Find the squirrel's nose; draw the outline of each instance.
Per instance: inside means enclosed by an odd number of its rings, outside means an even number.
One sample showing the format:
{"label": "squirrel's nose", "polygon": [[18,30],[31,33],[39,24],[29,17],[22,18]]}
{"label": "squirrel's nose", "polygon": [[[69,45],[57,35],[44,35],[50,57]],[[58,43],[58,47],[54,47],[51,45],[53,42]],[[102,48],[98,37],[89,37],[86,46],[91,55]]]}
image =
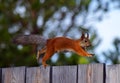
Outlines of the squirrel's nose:
{"label": "squirrel's nose", "polygon": [[90,47],[93,45],[91,44],[87,45]]}

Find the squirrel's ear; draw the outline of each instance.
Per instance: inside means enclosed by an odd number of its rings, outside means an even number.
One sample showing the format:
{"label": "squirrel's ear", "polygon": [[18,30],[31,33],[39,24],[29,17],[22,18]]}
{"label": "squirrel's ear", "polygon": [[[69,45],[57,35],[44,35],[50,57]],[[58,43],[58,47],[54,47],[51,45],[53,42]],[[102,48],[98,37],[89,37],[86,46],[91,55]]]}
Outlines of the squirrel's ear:
{"label": "squirrel's ear", "polygon": [[84,39],[85,37],[84,31],[83,33],[82,31],[82,35],[80,39]]}
{"label": "squirrel's ear", "polygon": [[87,32],[87,40],[89,38],[89,34]]}

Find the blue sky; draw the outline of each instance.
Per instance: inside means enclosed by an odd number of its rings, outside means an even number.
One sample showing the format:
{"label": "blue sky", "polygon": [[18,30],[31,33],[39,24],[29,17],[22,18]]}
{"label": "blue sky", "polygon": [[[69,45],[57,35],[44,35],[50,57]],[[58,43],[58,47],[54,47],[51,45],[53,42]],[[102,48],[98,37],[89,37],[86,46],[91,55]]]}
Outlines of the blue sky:
{"label": "blue sky", "polygon": [[114,49],[112,45],[113,39],[117,38],[115,37],[120,38],[120,9],[115,9],[117,10],[113,10],[107,13],[101,22],[94,23],[95,28],[97,31],[99,36],[102,40],[101,44],[99,46],[96,51],[98,53],[100,53],[109,49],[111,50],[115,50]]}
{"label": "blue sky", "polygon": [[[96,50],[95,50],[97,54],[101,55],[101,53],[109,50],[114,50],[113,44],[112,44],[115,38],[120,38],[120,9],[114,9],[116,10],[112,10],[105,14],[102,21],[96,21],[92,23],[94,24],[92,24],[97,32],[97,33],[101,40],[102,40],[100,45],[98,46]],[[58,60],[57,59],[56,57],[58,56],[53,56],[52,59],[54,61]],[[99,57],[101,61],[105,62],[104,61],[104,57]],[[111,63],[106,63],[109,64]]]}

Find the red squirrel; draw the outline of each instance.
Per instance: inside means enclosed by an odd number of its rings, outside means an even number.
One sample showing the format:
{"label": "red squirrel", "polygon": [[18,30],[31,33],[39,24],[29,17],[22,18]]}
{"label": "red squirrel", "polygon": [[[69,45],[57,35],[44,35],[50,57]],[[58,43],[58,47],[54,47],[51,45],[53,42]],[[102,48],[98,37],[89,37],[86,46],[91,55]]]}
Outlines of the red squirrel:
{"label": "red squirrel", "polygon": [[38,51],[37,56],[37,61],[39,58],[40,54],[45,53],[44,57],[42,59],[42,63],[44,66],[45,68],[47,66],[46,62],[54,53],[62,51],[72,51],[78,54],[78,55],[92,57],[93,55],[94,54],[90,54],[85,51],[85,48],[91,46],[91,44],[89,39],[89,35],[88,33],[86,38],[84,33],[83,32],[81,38],[76,40],[64,37],[58,37],[52,38],[47,40],[46,46],[41,50]]}
{"label": "red squirrel", "polygon": [[94,55],[92,54],[91,54],[86,51],[85,52],[85,48],[91,46],[91,44],[89,39],[89,35],[88,33],[86,38],[84,33],[83,32],[81,37],[79,37],[81,38],[76,40],[65,37],[57,37],[49,39],[46,39],[41,36],[37,35],[20,35],[14,38],[14,43],[26,45],[31,44],[41,45],[40,44],[44,47],[43,48],[38,50],[37,53],[37,60],[39,60],[40,55],[44,53],[45,53],[45,54],[42,59],[42,64],[45,68],[47,66],[46,62],[49,58],[50,60],[51,55],[52,57],[54,53],[62,51],[71,51],[76,53],[81,56],[93,57],[92,56]]}

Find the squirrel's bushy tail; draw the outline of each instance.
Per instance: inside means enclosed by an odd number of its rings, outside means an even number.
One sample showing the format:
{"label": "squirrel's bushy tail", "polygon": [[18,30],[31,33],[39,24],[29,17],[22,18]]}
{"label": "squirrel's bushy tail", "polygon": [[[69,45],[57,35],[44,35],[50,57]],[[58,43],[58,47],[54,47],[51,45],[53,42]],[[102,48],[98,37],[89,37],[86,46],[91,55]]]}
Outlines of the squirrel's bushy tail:
{"label": "squirrel's bushy tail", "polygon": [[16,35],[18,36],[14,37],[12,41],[13,41],[13,43],[25,45],[45,45],[47,40],[47,39],[44,38],[40,35]]}

